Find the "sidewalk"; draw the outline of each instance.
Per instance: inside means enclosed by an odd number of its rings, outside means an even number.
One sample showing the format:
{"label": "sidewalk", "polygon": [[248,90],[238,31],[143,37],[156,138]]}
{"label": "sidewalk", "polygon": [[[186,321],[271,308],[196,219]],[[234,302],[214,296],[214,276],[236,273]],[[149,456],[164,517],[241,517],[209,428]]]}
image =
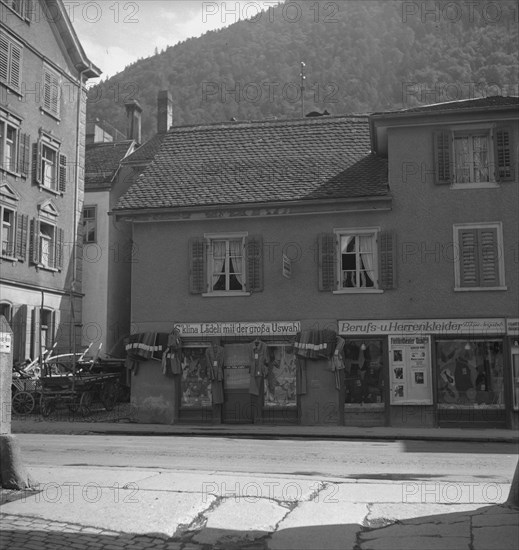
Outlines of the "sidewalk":
{"label": "sidewalk", "polygon": [[500,484],[499,490],[489,491],[490,484],[441,482],[378,482],[297,476],[147,469],[63,467],[34,467],[30,470],[41,483],[38,491],[21,493],[2,491],[0,547],[12,550],[51,548],[55,550],[76,549],[119,550],[123,549],[228,550],[448,550],[516,550],[519,537],[519,510],[500,505],[508,493],[509,484]]}
{"label": "sidewalk", "polygon": [[32,415],[25,417],[12,417],[12,433],[41,433],[66,434],[155,435],[159,436],[174,435],[184,436],[245,437],[304,438],[331,439],[407,440],[465,441],[519,443],[519,433],[513,430],[499,429],[425,428],[399,427],[351,427],[330,425],[320,426],[239,424],[200,425],[182,424],[139,424],[122,418],[118,421],[108,422],[98,422],[76,416],[69,416],[47,419],[37,415]]}

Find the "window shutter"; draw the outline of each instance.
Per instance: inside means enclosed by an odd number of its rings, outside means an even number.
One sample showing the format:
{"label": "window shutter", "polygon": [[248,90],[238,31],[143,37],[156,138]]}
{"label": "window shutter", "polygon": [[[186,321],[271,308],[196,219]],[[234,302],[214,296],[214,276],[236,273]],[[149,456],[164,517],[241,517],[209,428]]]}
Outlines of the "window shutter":
{"label": "window shutter", "polygon": [[29,162],[30,148],[30,138],[29,134],[20,133],[19,143],[18,162],[18,172],[23,176],[27,177],[29,172],[29,168],[30,160]]}
{"label": "window shutter", "polygon": [[15,257],[19,260],[23,262],[26,260],[27,248],[27,237],[28,231],[29,219],[28,215],[18,213],[16,217],[15,252]]}
{"label": "window shutter", "polygon": [[64,236],[64,230],[60,228],[55,228],[55,242],[54,265],[55,268],[61,270],[63,269],[63,258]]}
{"label": "window shutter", "polygon": [[19,306],[13,317],[13,324],[17,330],[13,331],[14,346],[15,354],[15,361],[24,361],[27,355],[26,350],[28,319],[29,312],[28,311],[28,306],[24,304]]}
{"label": "window shutter", "polygon": [[434,142],[435,181],[436,184],[450,184],[452,179],[451,172],[451,165],[452,161],[451,156],[452,146],[451,142],[452,136],[450,131],[443,129],[434,132],[433,136]]}
{"label": "window shutter", "polygon": [[497,228],[483,228],[478,230],[479,272],[479,286],[500,286],[498,261],[499,253],[497,241]]}
{"label": "window shutter", "polygon": [[41,345],[41,310],[38,306],[32,309],[31,316],[31,341],[32,345],[31,354],[33,358],[40,357],[42,352]]}
{"label": "window shutter", "polygon": [[67,169],[67,159],[66,155],[60,154],[59,157],[59,191],[63,193],[66,191]]}
{"label": "window shutter", "polygon": [[337,279],[337,238],[335,234],[331,233],[329,234],[320,234],[318,240],[318,257],[319,279],[319,291],[331,291],[336,290],[338,286]]}
{"label": "window shutter", "polygon": [[9,85],[16,89],[19,89],[21,85],[21,65],[22,51],[20,47],[13,43],[11,43],[10,48],[11,48],[10,63]]}
{"label": "window shutter", "polygon": [[396,288],[396,239],[394,233],[389,231],[383,231],[378,236],[380,269],[379,274],[379,289],[387,290]]}
{"label": "window shutter", "polygon": [[479,262],[478,258],[477,239],[477,229],[459,229],[459,245],[460,249],[459,253],[460,263],[460,287],[472,287],[479,286],[478,267]]}
{"label": "window shutter", "polygon": [[263,251],[262,236],[255,236],[246,238],[246,249],[245,251],[247,276],[246,285],[248,292],[259,292],[263,291]]}
{"label": "window shutter", "polygon": [[0,35],[0,80],[1,80],[7,83],[8,79],[9,69],[9,50],[10,42],[2,32]]}
{"label": "window shutter", "polygon": [[33,183],[37,184],[41,184],[42,180],[41,166],[42,162],[42,144],[41,140],[39,140],[33,144],[32,164],[33,176]]}
{"label": "window shutter", "polygon": [[189,289],[192,294],[201,294],[207,291],[206,262],[206,242],[204,239],[196,238],[189,241],[189,263],[190,267],[189,276]]}
{"label": "window shutter", "polygon": [[515,178],[515,169],[516,159],[512,157],[513,147],[512,140],[513,132],[511,127],[499,127],[494,132],[494,147],[495,157],[494,161],[495,169],[495,177],[496,181],[504,182],[505,181],[513,181]]}
{"label": "window shutter", "polygon": [[40,221],[34,218],[31,222],[30,247],[30,259],[32,263],[38,265],[40,262],[40,242],[39,244],[40,237]]}

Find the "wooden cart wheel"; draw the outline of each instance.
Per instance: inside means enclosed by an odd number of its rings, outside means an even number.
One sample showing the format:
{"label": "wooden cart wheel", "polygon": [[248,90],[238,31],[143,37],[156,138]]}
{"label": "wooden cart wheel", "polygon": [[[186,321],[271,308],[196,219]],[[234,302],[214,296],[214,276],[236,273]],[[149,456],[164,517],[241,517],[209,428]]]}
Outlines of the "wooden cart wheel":
{"label": "wooden cart wheel", "polygon": [[81,395],[79,406],[79,410],[80,414],[84,417],[89,415],[91,411],[92,399],[92,393],[89,391],[84,391]]}
{"label": "wooden cart wheel", "polygon": [[55,406],[54,399],[42,395],[40,399],[40,411],[42,416],[47,417],[49,416],[54,409]]}
{"label": "wooden cart wheel", "polygon": [[24,391],[17,391],[12,398],[12,408],[15,413],[22,415],[26,415],[32,413],[35,407],[35,400],[32,394],[28,392]]}
{"label": "wooden cart wheel", "polygon": [[101,389],[100,396],[101,401],[107,411],[112,411],[114,408],[117,400],[118,394],[118,385],[113,382],[107,382],[103,384]]}

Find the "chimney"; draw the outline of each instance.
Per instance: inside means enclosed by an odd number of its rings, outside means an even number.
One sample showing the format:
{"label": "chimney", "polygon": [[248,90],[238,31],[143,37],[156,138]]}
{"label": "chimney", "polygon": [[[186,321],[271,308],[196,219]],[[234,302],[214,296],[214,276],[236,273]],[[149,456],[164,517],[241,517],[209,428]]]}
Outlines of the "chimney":
{"label": "chimney", "polygon": [[173,110],[172,97],[171,93],[167,90],[163,90],[158,92],[157,108],[157,133],[163,133],[167,132],[173,123]]}
{"label": "chimney", "polygon": [[141,142],[141,118],[142,108],[137,100],[130,100],[125,103],[127,122],[127,139],[131,139],[136,141],[140,146]]}

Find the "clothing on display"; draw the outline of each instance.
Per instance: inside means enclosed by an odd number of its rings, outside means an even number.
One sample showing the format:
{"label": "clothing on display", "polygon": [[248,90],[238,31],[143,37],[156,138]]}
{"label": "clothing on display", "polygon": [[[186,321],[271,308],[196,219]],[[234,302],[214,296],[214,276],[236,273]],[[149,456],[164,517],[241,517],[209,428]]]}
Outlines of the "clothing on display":
{"label": "clothing on display", "polygon": [[263,342],[257,339],[249,345],[250,370],[249,371],[250,376],[249,393],[256,396],[260,395],[261,384],[262,378],[268,374],[268,361],[269,357],[268,350],[268,346]]}
{"label": "clothing on display", "polygon": [[335,348],[337,336],[336,332],[331,330],[325,329],[321,330],[317,329],[307,329],[297,334],[294,345],[298,356],[312,359],[323,358],[330,358]]}
{"label": "clothing on display", "polygon": [[182,356],[182,341],[178,330],[174,329],[168,336],[167,345],[162,355],[162,371],[164,375],[171,376],[181,374],[182,370],[181,362]]}
{"label": "clothing on display", "polygon": [[206,353],[206,358],[208,367],[209,378],[211,381],[212,401],[214,405],[220,404],[224,402],[223,387],[223,380],[224,348],[214,342],[213,345],[207,348]]}
{"label": "clothing on display", "polygon": [[156,345],[157,333],[153,332],[149,332],[145,333],[139,333],[130,335],[127,343],[125,347],[126,352],[125,367],[135,375],[138,373],[140,361],[151,359],[155,353],[162,350],[161,345]]}

